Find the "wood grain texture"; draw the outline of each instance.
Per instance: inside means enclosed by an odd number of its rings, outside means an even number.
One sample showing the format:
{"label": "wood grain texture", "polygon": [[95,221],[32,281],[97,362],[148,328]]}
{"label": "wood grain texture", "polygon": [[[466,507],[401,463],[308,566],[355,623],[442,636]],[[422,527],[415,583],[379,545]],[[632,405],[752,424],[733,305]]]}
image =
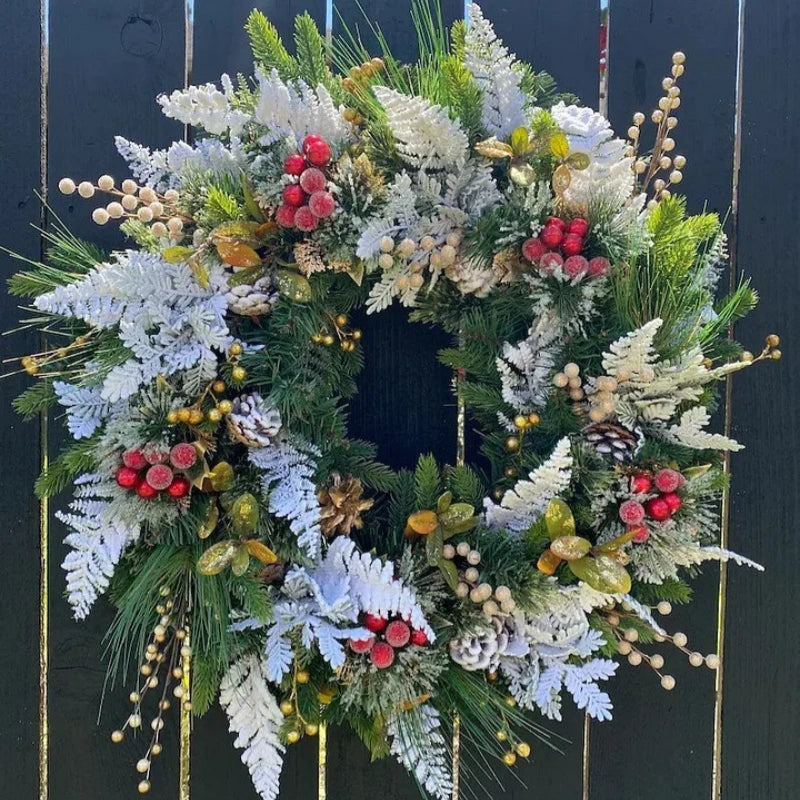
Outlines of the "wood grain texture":
{"label": "wood grain texture", "polygon": [[[182,133],[180,126],[162,116],[155,102],[157,93],[183,85],[184,51],[183,3],[179,0],[144,0],[110,3],[99,0],[65,0],[50,5],[50,80],[48,173],[53,208],[77,235],[91,238],[107,247],[119,247],[124,243],[116,225],[99,228],[90,221],[91,210],[103,200],[99,196],[90,201],[60,195],[55,187],[62,176],[94,180],[105,171],[119,179],[128,173],[113,144],[115,133],[154,147],[164,146]],[[131,687],[119,683],[106,694],[99,726],[98,717],[105,674],[102,638],[112,618],[109,606],[101,600],[88,620],[76,624],[63,597],[64,576],[60,566],[66,551],[61,542],[66,530],[56,519],[51,520],[50,751],[50,798],[70,800],[77,797],[133,797],[139,778],[133,766],[146,747],[144,737],[127,736],[124,744],[113,746],[108,733],[123,722],[130,708],[127,697]],[[167,720],[164,755],[152,770],[153,800],[172,800],[177,794],[178,715],[173,713]],[[64,439],[56,433],[49,443],[50,454],[56,454]],[[67,491],[53,502],[54,508],[62,507],[70,499]],[[34,473],[27,475],[30,486]]]}
{"label": "wood grain texture", "polygon": [[[0,450],[6,463],[4,500],[0,507],[0,526],[4,533],[4,556],[0,564],[0,583],[3,599],[3,625],[9,645],[0,657],[0,671],[7,677],[0,721],[0,761],[4,766],[3,782],[13,787],[18,800],[34,800],[38,795],[39,720],[39,506],[31,487],[39,462],[39,424],[23,422],[12,410],[10,401],[30,383],[26,376],[5,377],[0,385],[0,409],[4,418],[0,428]],[[39,223],[40,205],[35,193],[40,186],[39,142],[40,138],[40,32],[38,3],[18,3],[5,10],[0,39],[0,72],[8,78],[0,83],[0,152],[3,158],[4,191],[0,195],[0,217],[3,221],[3,246],[35,259],[39,254],[39,237],[30,225]],[[0,360],[34,351],[39,337],[34,333],[21,333],[0,338]],[[21,315],[20,300],[0,291],[0,327],[4,330],[14,328]],[[0,256],[0,280],[4,280],[21,266],[2,252]],[[4,363],[2,372],[11,371],[13,365]]]}
{"label": "wood grain texture", "polygon": [[729,800],[796,798],[800,784],[800,764],[794,752],[800,735],[800,697],[796,673],[800,650],[797,632],[797,566],[800,562],[798,468],[800,417],[798,404],[800,323],[797,308],[800,279],[795,263],[800,249],[797,208],[800,201],[796,163],[800,145],[800,100],[796,86],[800,67],[800,8],[794,0],[768,0],[745,4],[741,161],[739,184],[737,265],[744,273],[752,274],[762,300],[756,312],[736,329],[737,338],[756,351],[766,334],[776,331],[783,338],[784,359],[774,364],[765,364],[733,381],[733,433],[748,449],[734,457],[730,546],[765,565],[766,574],[730,568],[723,713],[722,797]]}
{"label": "wood grain texture", "polygon": [[[680,192],[688,197],[690,213],[702,212],[704,202],[724,216],[732,203],[737,24],[737,5],[723,0],[698,4],[685,0],[639,2],[635,0],[614,0],[611,9],[609,59],[609,116],[614,129],[624,134],[635,111],[640,110],[648,115],[643,142],[651,142],[654,127],[648,117],[662,93],[661,78],[669,73],[672,52],[682,50],[687,54],[686,73],[680,80],[682,91],[675,152],[685,154],[688,160]],[[649,651],[662,653],[667,661],[663,672],[676,676],[677,688],[669,694],[660,688],[657,676],[645,667],[632,668],[623,661],[612,686],[615,709],[613,722],[592,725],[590,761],[590,797],[594,800],[632,800],[641,796],[644,778],[651,798],[709,797],[711,789],[714,712],[714,676],[709,670],[692,668],[685,657],[668,644]],[[711,562],[694,583],[694,601],[662,620],[668,630],[687,632],[691,648],[707,653],[715,651],[719,569]],[[625,762],[646,765],[646,771],[624,768]],[[718,415],[718,428],[725,421]]]}

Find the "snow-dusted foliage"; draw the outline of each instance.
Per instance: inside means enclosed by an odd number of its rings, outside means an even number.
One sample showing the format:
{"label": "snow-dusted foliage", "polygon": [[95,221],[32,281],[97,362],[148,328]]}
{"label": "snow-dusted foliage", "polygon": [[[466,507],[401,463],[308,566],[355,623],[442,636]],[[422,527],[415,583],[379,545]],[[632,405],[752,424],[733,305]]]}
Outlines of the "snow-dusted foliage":
{"label": "snow-dusted foliage", "polygon": [[412,97],[385,87],[374,87],[374,93],[386,112],[388,125],[394,137],[398,151],[403,159],[411,166],[417,169],[449,169],[463,164],[467,157],[469,143],[466,135],[458,123],[450,119],[446,110],[421,97]]}
{"label": "snow-dusted foliage", "polygon": [[573,459],[571,453],[571,445],[568,436],[559,441],[549,458],[529,475],[528,479],[518,481],[513,488],[505,493],[501,502],[497,504],[488,498],[484,501],[486,523],[492,527],[505,529],[516,532],[523,532],[544,513],[551,500],[560,495],[568,488],[571,479]]}
{"label": "snow-dusted foliage", "polygon": [[661,431],[663,437],[691,448],[699,449],[737,451],[743,449],[743,445],[731,438],[723,435],[710,433],[706,429],[711,420],[708,410],[701,406],[695,406],[682,413],[679,422]]}
{"label": "snow-dusted foliage", "polygon": [[249,118],[247,114],[233,107],[231,103],[234,91],[231,79],[226,73],[221,76],[222,92],[214,84],[209,83],[198,86],[190,86],[185,89],[173,91],[170,95],[162,95],[157,98],[164,114],[185,124],[202,128],[211,134],[220,135],[229,131],[232,135],[237,135]]}
{"label": "snow-dusted foliage", "polygon": [[116,503],[117,491],[115,484],[100,474],[87,473],[76,479],[74,497],[66,512],[56,511],[56,517],[71,529],[64,541],[71,548],[62,565],[67,574],[67,597],[77,619],[86,618],[96,600],[108,587],[111,576],[125,549],[139,538],[140,526],[136,518],[121,513]]}
{"label": "snow-dusted foliage", "polygon": [[[450,800],[452,791],[451,758],[447,741],[442,733],[439,712],[432,706],[426,703],[416,708],[398,713],[388,720],[387,733],[391,740],[391,754],[415,777],[417,781],[430,795],[438,800]],[[420,745],[424,739],[424,746]]]}
{"label": "snow-dusted foliage", "polygon": [[491,23],[485,18],[481,8],[473,2],[469,7],[469,25],[465,40],[465,64],[483,94],[483,124],[489,134],[504,139],[516,128],[527,123],[525,111],[528,100],[521,88],[521,72],[515,59],[497,36]]}
{"label": "snow-dusted foliage", "polygon": [[104,420],[122,408],[126,404],[120,402],[112,403],[102,397],[100,386],[91,386],[83,387],[61,381],[54,381],[53,385],[59,404],[67,409],[67,427],[73,438],[78,439],[87,438],[94,433]]}
{"label": "snow-dusted foliage", "polygon": [[284,752],[285,748],[278,737],[283,720],[277,701],[269,689],[263,663],[256,655],[248,654],[233,663],[223,678],[220,688],[220,704],[227,713],[229,720],[229,729],[236,734],[234,745],[243,750],[242,761],[248,767],[255,789],[263,800],[277,800]]}
{"label": "snow-dusted foliage", "polygon": [[322,84],[313,88],[300,79],[292,83],[282,81],[276,69],[267,75],[257,69],[258,97],[253,120],[266,129],[260,139],[261,144],[266,146],[288,137],[294,138],[298,143],[309,133],[321,136],[333,145],[338,145],[351,138],[351,128],[342,115],[342,109],[335,105],[327,89]]}

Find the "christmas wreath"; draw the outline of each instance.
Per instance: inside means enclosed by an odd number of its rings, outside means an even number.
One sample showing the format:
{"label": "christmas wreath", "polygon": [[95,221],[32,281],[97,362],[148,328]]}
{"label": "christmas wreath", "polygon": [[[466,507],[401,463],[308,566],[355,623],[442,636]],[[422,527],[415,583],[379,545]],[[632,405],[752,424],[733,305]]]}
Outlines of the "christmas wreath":
{"label": "christmas wreath", "polygon": [[[204,713],[218,697],[261,797],[276,798],[284,747],[333,723],[350,725],[376,757],[394,755],[433,798],[451,797],[451,749],[457,733],[464,769],[473,755],[511,767],[549,733],[538,719],[558,720],[564,694],[596,720],[611,718],[611,700],[602,687],[623,661],[649,668],[667,691],[676,685],[651,643],[669,643],[696,665],[717,668],[718,658],[689,650],[684,633],[667,633],[659,616],[691,597],[687,580],[708,559],[754,564],[718,546],[718,504],[726,483],[723,454],[741,445],[707,429],[715,406],[714,384],[754,362],[781,357],[775,335],[756,356],[731,341],[729,327],[757,302],[746,280],[716,300],[727,244],[716,214],[689,215],[677,188],[686,159],[673,150],[685,56],[676,52],[648,133],[645,115],[637,112],[624,140],[615,137],[605,117],[557,95],[551,80],[511,56],[477,6],[448,32],[424,2],[415,4],[420,61],[401,65],[385,44],[374,58],[350,35],[327,44],[307,14],[296,19],[296,56],[290,55],[266,17],[254,11],[247,22],[256,64],[255,78],[194,86],[158,98],[164,113],[197,131],[197,137],[160,151],[117,138],[132,178],[58,183],[62,193],[111,199],[91,214],[100,226],[116,220],[134,244],[110,255],[76,238],[56,220],[46,234],[49,256],[11,278],[11,292],[30,299],[50,347],[20,362],[38,381],[15,402],[24,415],[61,405],[73,442],[43,472],[36,490],[46,496],[74,484],[74,500],[58,517],[67,528],[67,599],[80,619],[105,592],[118,611],[108,634],[110,667],[131,680],[131,712],[110,738],[147,728],[138,787],[145,794],[172,696],[184,712]],[[410,320],[442,327],[454,343],[439,356],[454,372],[457,397],[481,434],[481,451],[448,466],[422,455],[414,471],[394,471],[376,460],[374,445],[347,437],[346,411],[362,362],[362,335],[352,321],[359,309],[379,313],[395,301],[410,309]]]}

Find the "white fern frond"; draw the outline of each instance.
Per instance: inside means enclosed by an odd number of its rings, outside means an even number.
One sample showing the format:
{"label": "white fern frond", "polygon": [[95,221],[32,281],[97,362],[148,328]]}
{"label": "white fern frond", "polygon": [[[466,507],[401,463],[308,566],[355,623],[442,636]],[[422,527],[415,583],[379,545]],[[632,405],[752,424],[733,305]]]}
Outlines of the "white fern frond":
{"label": "white fern frond", "polygon": [[233,135],[237,135],[249,118],[247,114],[233,107],[230,102],[235,92],[229,76],[225,74],[221,79],[223,91],[218,90],[214,84],[210,83],[175,91],[168,95],[159,95],[158,102],[164,114],[185,124],[202,128],[211,134],[218,136],[229,131]]}
{"label": "white fern frond", "polygon": [[744,449],[743,445],[733,439],[720,434],[714,434],[705,430],[711,420],[708,410],[703,406],[696,406],[689,409],[682,414],[678,423],[667,428],[661,428],[657,430],[666,439],[694,449],[722,450],[735,452]]}
{"label": "white fern frond", "polygon": [[615,378],[621,370],[627,377],[626,384],[632,386],[650,383],[654,375],[649,374],[656,359],[654,344],[654,338],[662,324],[662,320],[656,318],[612,343],[609,348],[609,352],[604,353],[602,365],[606,373]]}

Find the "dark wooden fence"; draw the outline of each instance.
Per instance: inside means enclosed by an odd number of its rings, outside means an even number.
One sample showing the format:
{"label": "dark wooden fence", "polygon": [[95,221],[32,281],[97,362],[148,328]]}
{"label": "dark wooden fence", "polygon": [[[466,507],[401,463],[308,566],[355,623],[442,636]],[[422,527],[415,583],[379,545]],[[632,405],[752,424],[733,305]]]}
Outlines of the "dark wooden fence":
{"label": "dark wooden fence", "polygon": [[[634,110],[649,110],[674,49],[688,53],[677,139],[688,159],[685,186],[693,210],[708,205],[729,217],[734,266],[753,275],[763,298],[760,308],[736,333],[753,350],[772,329],[783,335],[785,358],[779,367],[762,367],[738,379],[727,404],[726,422],[750,449],[735,458],[727,537],[731,546],[766,564],[767,573],[706,568],[693,603],[673,623],[704,653],[724,648],[724,671],[717,674],[671,662],[679,687],[667,695],[649,674],[624,665],[613,686],[615,721],[587,726],[578,711],[567,712],[561,732],[572,741],[563,755],[540,749],[519,773],[527,788],[509,778],[504,798],[547,800],[696,800],[789,800],[800,791],[800,767],[795,752],[800,731],[799,637],[795,611],[800,553],[796,449],[800,444],[797,355],[800,171],[800,7],[795,0],[637,0],[611,0],[607,104],[614,127],[624,132]],[[183,133],[159,113],[153,100],[158,92],[251,68],[242,23],[254,0],[41,0],[12,0],[4,6],[0,48],[0,171],[0,241],[10,248],[36,258],[41,242],[31,226],[42,218],[36,192],[51,191],[62,174],[84,179],[123,171],[112,141],[115,133],[158,147]],[[15,800],[129,797],[135,795],[135,744],[112,749],[107,732],[126,711],[124,691],[110,692],[96,726],[104,673],[99,657],[109,613],[100,607],[88,623],[75,624],[61,598],[62,530],[45,527],[53,508],[40,510],[30,491],[41,460],[58,442],[57,426],[25,425],[13,417],[8,404],[25,381],[16,376],[2,382],[0,590],[4,645],[0,651],[0,762],[4,766],[1,795]],[[447,374],[435,365],[436,333],[408,327],[401,315],[389,313],[370,323],[362,396],[353,407],[353,426],[379,443],[384,458],[398,465],[413,460],[417,446],[451,458],[455,434]],[[595,0],[484,0],[484,10],[513,50],[594,106],[598,102],[600,11]],[[417,790],[399,768],[388,762],[371,765],[358,744],[334,730],[328,739],[328,799],[414,798]],[[192,739],[192,800],[255,797],[218,711],[198,721]],[[316,744],[308,739],[289,751],[281,795],[289,800],[317,797]],[[400,54],[413,56],[407,0],[361,0],[370,17],[384,25]],[[177,798],[177,733],[173,724],[154,778],[153,798]],[[288,34],[294,14],[306,10],[325,26],[326,0],[275,0],[258,4]],[[52,206],[77,233],[119,243],[112,232],[91,227],[86,206],[51,194]],[[23,333],[2,340],[3,354],[27,352],[36,338]],[[19,313],[13,299],[0,297],[1,328],[12,328]],[[355,0],[342,0],[337,11],[352,25],[361,18]],[[461,16],[461,0],[444,0],[445,17]],[[15,265],[3,256],[0,269],[8,275]],[[40,518],[49,547],[40,549]]]}

